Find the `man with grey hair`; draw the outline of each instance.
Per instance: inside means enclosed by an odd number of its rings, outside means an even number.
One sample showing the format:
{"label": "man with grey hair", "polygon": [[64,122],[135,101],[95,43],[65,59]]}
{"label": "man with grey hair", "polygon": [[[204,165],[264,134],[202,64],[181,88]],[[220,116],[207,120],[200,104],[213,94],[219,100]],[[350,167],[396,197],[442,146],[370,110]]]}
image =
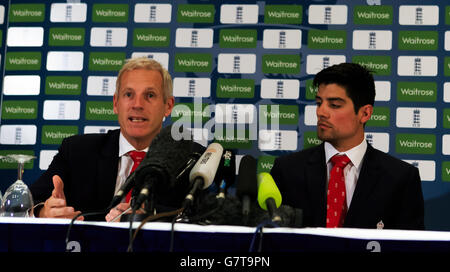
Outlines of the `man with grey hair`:
{"label": "man with grey hair", "polygon": [[[35,216],[49,218],[72,218],[81,212],[90,212],[105,209],[110,203],[113,196],[121,186],[133,169],[135,162],[134,153],[138,153],[142,160],[152,141],[161,130],[164,118],[170,115],[174,105],[174,98],[172,94],[172,80],[170,74],[158,62],[144,57],[128,60],[119,72],[116,84],[116,89],[113,99],[113,109],[118,118],[120,129],[109,131],[105,134],[93,134],[77,135],[64,139],[48,169],[30,187],[35,203],[39,203],[35,209]],[[107,215],[106,220],[110,220],[130,205],[122,202]],[[92,217],[91,220],[105,220],[101,217]]]}

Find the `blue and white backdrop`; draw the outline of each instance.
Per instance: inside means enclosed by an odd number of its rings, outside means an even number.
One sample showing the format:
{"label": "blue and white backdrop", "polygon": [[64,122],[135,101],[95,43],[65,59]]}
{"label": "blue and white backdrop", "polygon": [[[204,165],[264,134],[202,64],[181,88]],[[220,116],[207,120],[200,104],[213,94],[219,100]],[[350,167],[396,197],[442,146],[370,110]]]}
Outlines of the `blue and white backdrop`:
{"label": "blue and white backdrop", "polygon": [[[258,158],[258,171],[269,171],[275,157],[321,143],[316,136],[314,90],[311,86],[312,77],[324,67],[343,62],[357,62],[375,71],[377,93],[374,114],[366,128],[366,139],[375,147],[419,167],[425,200],[427,230],[450,230],[450,4],[447,0],[425,1],[362,0],[348,1],[332,0],[200,1],[162,1],[125,0],[65,1],[12,0],[0,2],[0,66],[2,73],[0,136],[0,155],[15,153],[33,154],[38,158],[26,165],[24,180],[29,185],[47,168],[63,138],[75,134],[102,132],[119,126],[111,106],[117,72],[128,57],[148,56],[161,62],[173,76],[176,107],[165,123],[190,123],[196,140],[206,145],[213,140],[236,150],[239,158],[249,153]],[[0,189],[3,193],[17,178],[16,164],[3,158],[0,162]]]}

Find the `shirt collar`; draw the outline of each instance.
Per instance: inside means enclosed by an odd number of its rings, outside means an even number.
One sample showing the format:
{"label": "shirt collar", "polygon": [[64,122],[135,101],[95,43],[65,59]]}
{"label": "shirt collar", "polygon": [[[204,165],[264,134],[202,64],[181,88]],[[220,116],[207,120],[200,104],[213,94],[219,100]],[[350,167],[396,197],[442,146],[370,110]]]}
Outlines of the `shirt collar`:
{"label": "shirt collar", "polygon": [[[136,150],[126,139],[123,135],[121,131],[120,133],[119,140],[119,157],[121,157],[131,151]],[[146,148],[140,151],[148,152],[148,147]]]}
{"label": "shirt collar", "polygon": [[358,170],[360,166],[365,153],[367,149],[367,143],[365,139],[359,144],[351,149],[344,152],[340,152],[333,147],[330,143],[326,142],[325,143],[324,148],[325,146],[325,152],[326,162],[328,163],[333,156],[337,154],[341,154],[341,155],[345,154],[350,160],[354,167],[355,166]]}

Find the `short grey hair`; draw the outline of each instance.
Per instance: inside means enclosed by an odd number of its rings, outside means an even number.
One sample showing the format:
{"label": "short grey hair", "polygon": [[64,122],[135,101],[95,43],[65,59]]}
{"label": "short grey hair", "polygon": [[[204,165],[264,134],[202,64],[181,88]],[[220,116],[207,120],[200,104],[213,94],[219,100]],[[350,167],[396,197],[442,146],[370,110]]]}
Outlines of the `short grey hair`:
{"label": "short grey hair", "polygon": [[153,70],[160,72],[163,80],[162,84],[163,92],[163,96],[164,102],[169,98],[173,96],[173,87],[172,78],[168,71],[157,61],[153,59],[150,59],[146,57],[138,57],[136,58],[127,59],[126,62],[121,69],[118,74],[116,82],[116,86],[115,95],[118,95],[120,89],[121,79],[124,72],[138,69]]}

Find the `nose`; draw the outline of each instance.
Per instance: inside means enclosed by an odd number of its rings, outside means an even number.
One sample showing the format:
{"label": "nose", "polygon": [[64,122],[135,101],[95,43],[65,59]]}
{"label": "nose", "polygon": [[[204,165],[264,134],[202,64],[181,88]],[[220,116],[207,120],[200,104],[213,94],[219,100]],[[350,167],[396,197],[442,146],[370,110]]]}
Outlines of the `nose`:
{"label": "nose", "polygon": [[325,105],[323,104],[325,103],[321,103],[321,104],[316,106],[316,114],[318,118],[318,119],[323,118],[327,118],[329,115]]}
{"label": "nose", "polygon": [[132,108],[137,108],[142,109],[144,106],[144,98],[140,96],[135,96],[133,100],[132,106],[134,107]]}

